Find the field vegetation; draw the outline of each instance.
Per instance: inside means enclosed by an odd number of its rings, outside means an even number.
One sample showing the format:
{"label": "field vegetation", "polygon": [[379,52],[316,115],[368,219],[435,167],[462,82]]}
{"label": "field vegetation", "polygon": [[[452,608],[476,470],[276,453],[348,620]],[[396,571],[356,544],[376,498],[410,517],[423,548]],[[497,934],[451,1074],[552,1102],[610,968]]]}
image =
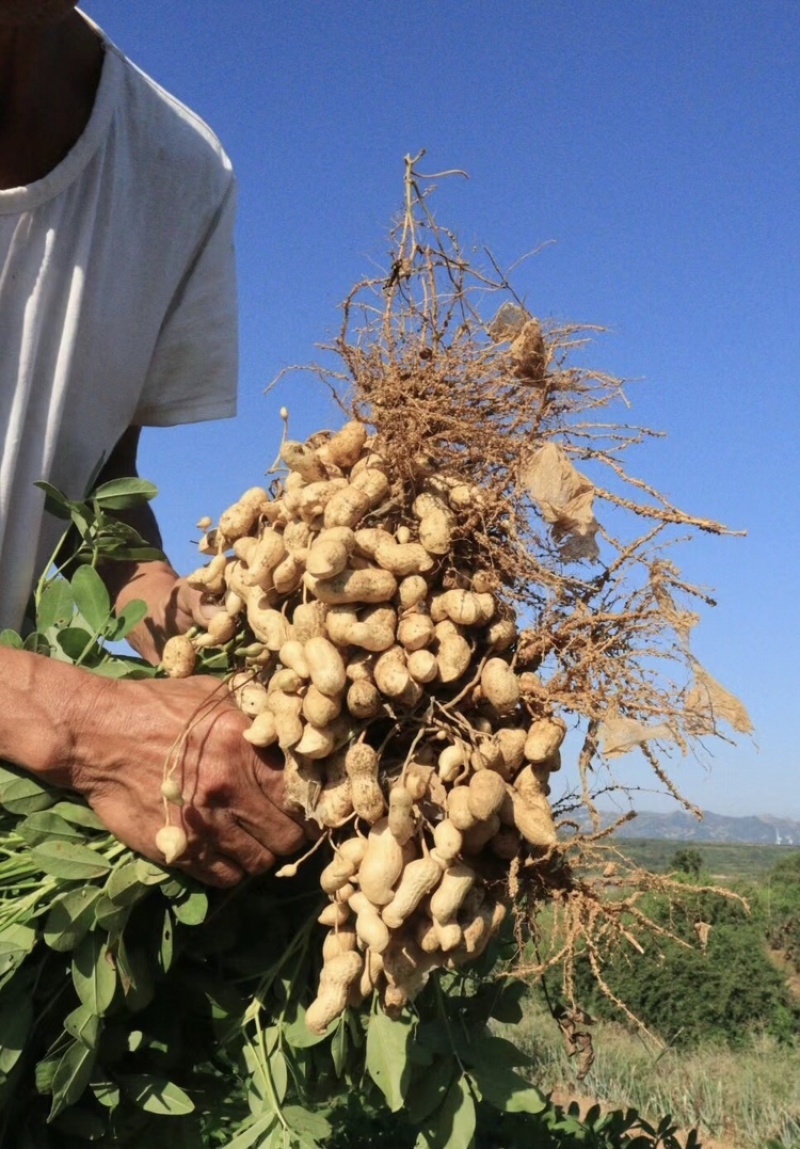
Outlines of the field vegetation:
{"label": "field vegetation", "polygon": [[[654,894],[646,910],[674,936],[649,937],[646,957],[619,949],[603,967],[605,994],[591,975],[586,962],[578,965],[576,993],[591,1020],[593,1062],[580,1080],[578,1058],[570,1056],[550,1013],[564,1007],[546,978],[529,994],[515,1039],[531,1057],[530,1073],[540,1088],[560,1099],[579,1097],[601,1102],[615,1110],[635,1107],[651,1122],[668,1113],[680,1129],[697,1129],[701,1144],[728,1149],[796,1149],[800,1144],[800,849],[743,845],[675,847],[675,843],[643,842],[634,844],[638,861],[660,859],[662,872],[680,873],[687,895],[671,905]],[[719,880],[711,867],[743,875],[727,885],[736,898],[724,898],[703,889]],[[772,851],[772,865],[764,871],[765,851]]]}
{"label": "field vegetation", "polygon": [[755,843],[704,842],[696,843],[683,843],[668,839],[626,838],[623,843],[624,851],[636,864],[654,873],[667,873],[676,867],[676,857],[687,851],[691,851],[691,856],[699,859],[702,871],[718,882],[745,881],[767,879],[771,870],[785,859],[790,859],[798,853],[798,847]]}

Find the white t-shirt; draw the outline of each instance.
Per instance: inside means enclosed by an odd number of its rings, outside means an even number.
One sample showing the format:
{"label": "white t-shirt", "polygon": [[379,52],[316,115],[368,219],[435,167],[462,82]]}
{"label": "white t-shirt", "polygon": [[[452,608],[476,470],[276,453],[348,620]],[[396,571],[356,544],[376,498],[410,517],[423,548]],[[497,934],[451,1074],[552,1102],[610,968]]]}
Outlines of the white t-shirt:
{"label": "white t-shirt", "polygon": [[105,52],[100,82],[90,120],[74,148],[48,176],[26,187],[0,191],[0,626],[19,628],[33,581],[55,548],[65,524],[45,513],[36,480],[46,479],[71,497],[82,498],[93,475],[129,425],[173,425],[234,415],[237,377],[237,314],[233,238],[235,186],[230,163],[214,134],[202,121],[142,73],[103,36]]}

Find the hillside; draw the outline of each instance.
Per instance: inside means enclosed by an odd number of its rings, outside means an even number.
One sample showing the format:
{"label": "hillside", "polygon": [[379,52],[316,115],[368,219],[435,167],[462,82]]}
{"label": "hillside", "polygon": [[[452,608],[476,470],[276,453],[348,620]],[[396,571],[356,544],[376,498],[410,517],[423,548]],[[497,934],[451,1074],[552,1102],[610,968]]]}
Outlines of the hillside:
{"label": "hillside", "polygon": [[[704,810],[702,821],[696,818],[687,811],[677,810],[669,813],[643,811],[617,831],[618,838],[659,839],[683,842],[750,843],[754,844],[800,846],[800,822],[768,815],[759,816],[729,817]],[[608,814],[609,821],[613,820],[613,815]]]}

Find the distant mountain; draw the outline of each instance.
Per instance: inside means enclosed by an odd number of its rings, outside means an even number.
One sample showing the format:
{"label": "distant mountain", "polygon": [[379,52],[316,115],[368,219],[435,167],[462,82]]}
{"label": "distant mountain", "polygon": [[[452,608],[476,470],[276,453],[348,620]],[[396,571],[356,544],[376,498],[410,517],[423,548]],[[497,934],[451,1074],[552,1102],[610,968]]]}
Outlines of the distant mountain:
{"label": "distant mountain", "polygon": [[[682,809],[667,813],[640,811],[634,819],[622,826],[616,833],[621,838],[636,838],[659,839],[687,842],[751,843],[758,844],[800,845],[800,822],[772,816],[756,816],[728,817],[704,810],[702,821]],[[612,822],[613,815],[604,815]]]}

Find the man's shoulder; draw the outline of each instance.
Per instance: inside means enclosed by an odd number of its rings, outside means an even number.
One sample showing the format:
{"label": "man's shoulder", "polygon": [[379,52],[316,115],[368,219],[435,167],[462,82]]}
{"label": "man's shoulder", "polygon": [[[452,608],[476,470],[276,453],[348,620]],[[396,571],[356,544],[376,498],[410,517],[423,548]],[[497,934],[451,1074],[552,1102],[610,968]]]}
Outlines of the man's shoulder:
{"label": "man's shoulder", "polygon": [[169,184],[179,183],[196,191],[223,197],[233,180],[231,163],[217,135],[202,118],[159,84],[114,47],[109,46],[118,56],[121,73],[122,97],[118,110],[123,119],[130,146],[134,151],[137,168],[157,173],[159,182]]}

